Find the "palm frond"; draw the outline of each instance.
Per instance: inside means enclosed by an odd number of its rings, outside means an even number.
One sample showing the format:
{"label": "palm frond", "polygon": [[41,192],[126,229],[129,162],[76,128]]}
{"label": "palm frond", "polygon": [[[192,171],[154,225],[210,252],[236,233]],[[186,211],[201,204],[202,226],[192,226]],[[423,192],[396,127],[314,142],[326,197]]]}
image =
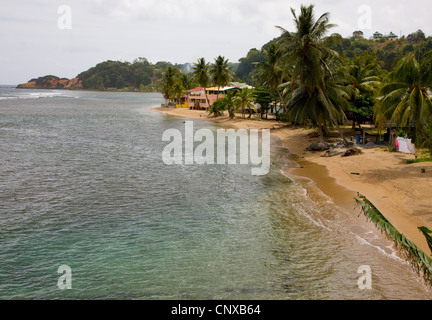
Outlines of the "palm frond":
{"label": "palm frond", "polygon": [[411,241],[398,231],[381,213],[365,196],[358,194],[358,198],[354,198],[356,202],[361,208],[362,211],[368,220],[375,224],[375,225],[389,240],[393,241],[397,249],[401,251],[411,265],[425,280],[430,285],[432,285],[432,259],[419,248]]}
{"label": "palm frond", "polygon": [[432,231],[428,229],[429,228],[423,226],[418,228],[422,233],[425,237],[428,245],[432,253],[432,238],[430,234],[432,234]]}

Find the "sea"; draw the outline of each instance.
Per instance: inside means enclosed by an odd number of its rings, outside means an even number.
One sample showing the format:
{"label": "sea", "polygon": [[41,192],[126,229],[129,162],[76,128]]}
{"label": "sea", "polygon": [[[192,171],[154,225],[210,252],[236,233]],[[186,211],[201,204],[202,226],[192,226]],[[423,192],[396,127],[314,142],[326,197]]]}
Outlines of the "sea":
{"label": "sea", "polygon": [[[173,300],[413,300],[432,298],[432,290],[397,251],[355,207],[354,199],[352,210],[343,209],[323,193],[320,197],[312,195],[308,186],[288,173],[296,164],[290,152],[273,136],[270,173],[262,176],[253,176],[249,165],[218,164],[210,165],[166,165],[161,156],[167,142],[161,138],[167,129],[184,130],[186,119],[173,117],[153,109],[165,102],[160,93],[75,91],[22,89],[4,86],[0,90],[0,300],[62,299]],[[219,126],[211,122],[193,119],[194,130],[204,129],[217,130]]]}

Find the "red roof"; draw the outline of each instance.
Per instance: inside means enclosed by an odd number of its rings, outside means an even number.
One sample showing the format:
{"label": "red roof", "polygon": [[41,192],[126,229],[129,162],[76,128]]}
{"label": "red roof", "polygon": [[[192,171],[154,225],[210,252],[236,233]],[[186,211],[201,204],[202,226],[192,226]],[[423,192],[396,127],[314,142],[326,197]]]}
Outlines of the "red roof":
{"label": "red roof", "polygon": [[192,89],[186,91],[188,92],[192,92],[203,91],[204,89],[204,87],[199,87]]}

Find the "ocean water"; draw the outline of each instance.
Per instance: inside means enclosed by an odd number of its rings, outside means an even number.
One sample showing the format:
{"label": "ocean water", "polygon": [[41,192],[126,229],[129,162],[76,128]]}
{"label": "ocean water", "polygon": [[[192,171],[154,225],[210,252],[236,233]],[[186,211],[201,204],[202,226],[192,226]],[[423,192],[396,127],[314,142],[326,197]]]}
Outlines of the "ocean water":
{"label": "ocean water", "polygon": [[[151,109],[163,103],[162,95],[155,93],[124,93],[46,90],[21,90],[0,87],[0,299],[260,299],[264,300],[317,299],[430,299],[432,292],[382,235],[356,211],[346,212],[323,195],[319,199],[310,195],[309,189],[285,173],[294,164],[289,153],[276,139],[272,139],[272,164],[270,173],[265,176],[252,176],[248,165],[164,165],[161,154],[166,142],[161,141],[165,129],[184,129],[184,119],[175,118]],[[358,267],[369,265],[372,271],[372,290],[361,290],[358,286]],[[57,269],[63,265],[70,266],[72,273],[71,289],[62,290],[57,286],[61,275]],[[194,121],[194,129],[219,129],[216,125],[206,121]]]}

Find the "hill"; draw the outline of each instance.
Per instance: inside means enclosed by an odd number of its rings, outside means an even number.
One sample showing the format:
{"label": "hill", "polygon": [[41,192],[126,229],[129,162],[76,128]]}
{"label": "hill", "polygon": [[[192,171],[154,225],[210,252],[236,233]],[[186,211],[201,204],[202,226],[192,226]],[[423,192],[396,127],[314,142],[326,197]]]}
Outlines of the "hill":
{"label": "hill", "polygon": [[68,79],[66,78],[60,78],[56,76],[50,75],[40,77],[38,78],[29,80],[27,83],[17,85],[17,89],[64,89],[77,90],[82,89],[82,85],[81,81],[77,78]]}

